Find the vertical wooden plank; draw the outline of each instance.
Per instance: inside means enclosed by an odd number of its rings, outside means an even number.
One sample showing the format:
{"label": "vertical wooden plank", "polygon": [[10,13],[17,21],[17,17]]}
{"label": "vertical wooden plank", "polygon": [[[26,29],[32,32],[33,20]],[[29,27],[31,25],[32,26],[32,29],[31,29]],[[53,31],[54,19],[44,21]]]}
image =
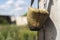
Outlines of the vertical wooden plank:
{"label": "vertical wooden plank", "polygon": [[45,27],[46,25],[45,30],[45,40],[56,40],[57,32],[56,28],[53,22],[50,18],[48,18],[48,22],[47,20]]}
{"label": "vertical wooden plank", "polygon": [[[52,6],[50,2],[49,12],[50,11],[50,15],[47,21],[46,22],[45,27],[46,25],[45,32],[45,40],[60,40],[60,0],[53,0],[53,3],[53,4]],[[52,1],[52,0],[49,0],[51,1]],[[50,8],[51,8],[52,9],[50,9]]]}
{"label": "vertical wooden plank", "polygon": [[38,40],[56,40],[60,40],[60,0],[50,0],[50,2],[48,10],[50,13],[50,15],[45,24],[45,39],[44,38],[44,33],[42,28],[42,30],[37,33],[39,33],[38,36]]}
{"label": "vertical wooden plank", "polygon": [[[44,40],[44,29],[42,29],[38,31],[37,35],[37,37],[38,35],[37,40]],[[44,0],[38,0],[38,8],[40,9],[44,9]]]}
{"label": "vertical wooden plank", "polygon": [[37,40],[44,40],[44,34],[43,29],[42,29],[38,31],[37,36],[38,34]]}

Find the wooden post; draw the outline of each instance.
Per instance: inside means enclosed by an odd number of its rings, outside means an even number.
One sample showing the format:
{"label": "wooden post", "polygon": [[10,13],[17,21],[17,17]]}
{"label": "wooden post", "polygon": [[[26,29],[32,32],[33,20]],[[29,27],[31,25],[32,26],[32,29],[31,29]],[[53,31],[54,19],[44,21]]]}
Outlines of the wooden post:
{"label": "wooden post", "polygon": [[[49,0],[48,1],[44,0],[38,0],[38,8],[40,9],[44,9],[48,10],[49,2]],[[45,24],[44,24],[42,29],[38,31],[37,36],[38,34],[37,40],[45,40]],[[46,3],[45,4],[45,2],[46,2]]]}
{"label": "wooden post", "polygon": [[44,40],[44,33],[43,29],[42,29],[38,31],[37,36],[38,34],[37,40]]}
{"label": "wooden post", "polygon": [[60,40],[60,0],[50,0],[48,11],[50,12],[49,18],[47,20],[45,24],[45,39],[44,38],[44,32],[42,28],[39,32],[38,30],[38,40],[56,40]]}

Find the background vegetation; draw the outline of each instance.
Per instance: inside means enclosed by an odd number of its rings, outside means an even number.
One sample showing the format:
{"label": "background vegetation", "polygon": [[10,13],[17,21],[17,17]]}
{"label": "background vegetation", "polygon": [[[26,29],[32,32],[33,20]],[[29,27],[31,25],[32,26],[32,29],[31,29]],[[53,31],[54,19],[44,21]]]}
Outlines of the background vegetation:
{"label": "background vegetation", "polygon": [[0,40],[37,40],[37,32],[33,31],[30,31],[28,27],[27,26],[27,25],[22,26],[10,25],[2,25],[4,26],[0,25]]}
{"label": "background vegetation", "polygon": [[1,16],[0,14],[0,24],[6,25],[4,24],[10,24],[11,22],[10,20],[10,16]]}
{"label": "background vegetation", "polygon": [[[10,20],[9,17],[8,18],[4,16],[0,16],[0,40],[37,40],[37,32],[36,31],[30,31],[27,25],[16,26],[15,24],[9,24],[10,21],[9,21]],[[27,14],[24,14],[25,17]],[[9,20],[8,19],[9,19]]]}
{"label": "background vegetation", "polygon": [[23,15],[21,16],[27,16],[27,12]]}

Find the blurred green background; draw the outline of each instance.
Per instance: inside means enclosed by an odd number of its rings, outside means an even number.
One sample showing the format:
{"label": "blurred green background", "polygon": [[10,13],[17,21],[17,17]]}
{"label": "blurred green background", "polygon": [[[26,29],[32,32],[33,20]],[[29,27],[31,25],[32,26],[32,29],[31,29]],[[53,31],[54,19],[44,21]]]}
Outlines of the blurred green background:
{"label": "blurred green background", "polygon": [[0,40],[37,40],[37,32],[35,31],[30,31],[27,25],[15,26],[17,25],[0,25]]}
{"label": "blurred green background", "polygon": [[[28,26],[26,25],[16,26],[15,24],[11,24],[10,21],[10,20],[9,16],[0,16],[0,40],[37,40],[37,31],[30,31]],[[25,15],[26,15],[26,14],[25,13]]]}

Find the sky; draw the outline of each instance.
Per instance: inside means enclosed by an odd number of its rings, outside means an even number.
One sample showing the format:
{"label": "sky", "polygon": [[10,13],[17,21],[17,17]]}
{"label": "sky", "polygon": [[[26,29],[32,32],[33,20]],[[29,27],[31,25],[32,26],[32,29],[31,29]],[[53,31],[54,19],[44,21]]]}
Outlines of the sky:
{"label": "sky", "polygon": [[[4,15],[15,16],[19,16],[23,15],[28,11],[28,7],[30,7],[30,4],[31,0],[0,0],[0,15]],[[33,6],[31,7],[36,8],[37,8],[37,0],[35,0]]]}

